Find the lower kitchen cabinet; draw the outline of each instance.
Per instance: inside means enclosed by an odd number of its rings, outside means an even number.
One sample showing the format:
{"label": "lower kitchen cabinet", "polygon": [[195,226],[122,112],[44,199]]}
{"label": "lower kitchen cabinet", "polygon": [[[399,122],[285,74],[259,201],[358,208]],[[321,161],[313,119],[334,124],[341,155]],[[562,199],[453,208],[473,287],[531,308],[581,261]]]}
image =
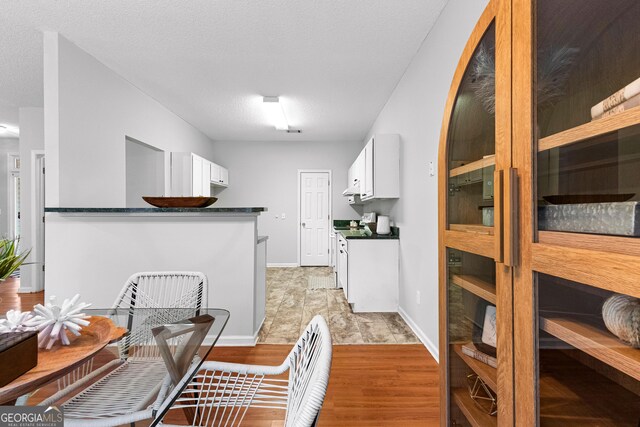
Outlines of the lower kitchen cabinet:
{"label": "lower kitchen cabinet", "polygon": [[393,239],[384,240],[370,239],[342,239],[346,243],[346,247],[339,244],[340,255],[338,266],[338,276],[341,283],[354,312],[397,312],[398,308],[399,280],[399,240]]}

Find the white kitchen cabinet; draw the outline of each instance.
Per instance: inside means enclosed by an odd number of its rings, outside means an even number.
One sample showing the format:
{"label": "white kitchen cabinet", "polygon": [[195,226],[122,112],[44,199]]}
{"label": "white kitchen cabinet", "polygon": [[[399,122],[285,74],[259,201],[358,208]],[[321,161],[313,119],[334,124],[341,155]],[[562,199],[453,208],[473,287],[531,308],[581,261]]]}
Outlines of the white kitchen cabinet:
{"label": "white kitchen cabinet", "polygon": [[359,157],[363,157],[362,164],[362,169],[361,192],[360,192],[362,200],[367,200],[373,197],[374,177],[373,173],[374,169],[373,146],[373,138],[366,145]]}
{"label": "white kitchen cabinet", "polygon": [[224,167],[220,166],[220,167],[219,185],[226,186],[230,185],[229,184],[229,176],[228,169]]}
{"label": "white kitchen cabinet", "polygon": [[228,186],[228,170],[222,166],[212,162],[210,168],[211,174],[211,184],[218,186]]}
{"label": "white kitchen cabinet", "polygon": [[377,199],[387,199],[400,197],[399,174],[400,166],[399,145],[399,136],[395,134],[385,134],[383,135],[376,135],[368,142],[358,158],[362,158],[362,165],[360,171],[361,180],[360,183],[360,197],[362,201]]}
{"label": "white kitchen cabinet", "polygon": [[171,195],[175,197],[202,196],[209,197],[211,194],[211,162],[193,153],[183,153],[173,152],[171,155]]}
{"label": "white kitchen cabinet", "polygon": [[220,179],[221,166],[215,163],[211,162],[210,166],[211,182],[213,184],[217,183],[221,180]]}
{"label": "white kitchen cabinet", "polygon": [[342,288],[346,298],[349,302],[349,294],[348,271],[349,267],[348,262],[348,256],[347,243],[345,238],[339,233],[337,233],[337,252],[336,256],[337,268],[337,273],[338,287]]}
{"label": "white kitchen cabinet", "polygon": [[347,188],[351,187],[353,185],[355,174],[355,162],[349,167],[348,171],[347,182]]}
{"label": "white kitchen cabinet", "polygon": [[345,291],[348,301],[351,305],[353,312],[397,312],[399,295],[399,240],[393,239],[342,239],[347,246],[339,248],[345,253],[340,254],[339,260],[338,275]]}
{"label": "white kitchen cabinet", "polygon": [[191,196],[203,196],[203,189],[204,185],[202,176],[204,167],[203,161],[204,159],[198,156],[192,154],[192,172],[191,176],[192,186]]}

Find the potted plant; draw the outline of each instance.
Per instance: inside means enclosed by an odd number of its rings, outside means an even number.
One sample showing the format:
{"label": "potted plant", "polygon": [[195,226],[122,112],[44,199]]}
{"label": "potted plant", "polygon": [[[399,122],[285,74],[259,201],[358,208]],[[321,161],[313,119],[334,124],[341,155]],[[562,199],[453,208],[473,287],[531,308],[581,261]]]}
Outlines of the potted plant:
{"label": "potted plant", "polygon": [[32,250],[27,250],[20,253],[18,246],[19,238],[10,239],[4,238],[0,240],[0,281],[4,281],[8,277],[17,269],[21,266]]}

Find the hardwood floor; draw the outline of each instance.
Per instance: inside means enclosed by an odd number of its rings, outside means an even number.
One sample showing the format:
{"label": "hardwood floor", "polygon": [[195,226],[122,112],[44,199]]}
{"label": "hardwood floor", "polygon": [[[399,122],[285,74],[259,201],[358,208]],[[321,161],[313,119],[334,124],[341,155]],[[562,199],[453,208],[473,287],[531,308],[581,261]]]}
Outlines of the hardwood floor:
{"label": "hardwood floor", "polygon": [[[439,382],[438,365],[423,345],[334,345],[332,367],[329,385],[319,420],[320,427],[367,426],[437,426],[439,422]],[[239,363],[277,365],[282,362],[291,349],[291,345],[278,345],[260,344],[255,347],[215,347],[209,359]],[[43,293],[17,294],[18,280],[10,279],[0,285],[0,313],[12,309],[29,310],[34,304],[43,302]],[[260,427],[283,426],[284,411],[253,410],[248,413],[243,426]],[[184,419],[181,412],[173,411],[164,422],[180,424]]]}
{"label": "hardwood floor", "polygon": [[5,314],[8,310],[15,309],[23,311],[31,310],[35,304],[43,303],[44,299],[44,291],[39,292],[18,294],[17,291],[20,285],[19,279],[13,278],[7,278],[4,282],[0,282],[0,313]]}
{"label": "hardwood floor", "polygon": [[[334,345],[332,369],[328,388],[318,425],[322,427],[365,426],[439,426],[439,388],[438,365],[422,345]],[[216,347],[209,358],[221,361],[240,363],[275,365],[280,364],[291,349],[291,345],[278,345],[260,344],[255,347]],[[261,427],[283,426],[284,412],[280,411],[250,410],[242,426]],[[164,422],[178,424],[184,420],[181,413],[173,410]]]}

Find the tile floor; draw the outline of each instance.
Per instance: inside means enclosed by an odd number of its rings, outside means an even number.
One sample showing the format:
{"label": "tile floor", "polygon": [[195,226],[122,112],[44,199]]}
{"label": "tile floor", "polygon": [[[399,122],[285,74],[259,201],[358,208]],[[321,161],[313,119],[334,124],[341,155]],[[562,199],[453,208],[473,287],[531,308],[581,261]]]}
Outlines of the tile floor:
{"label": "tile floor", "polygon": [[267,288],[266,317],[259,336],[259,343],[276,344],[290,344],[296,342],[300,334],[312,317],[317,314],[324,315],[332,334],[334,344],[415,344],[420,342],[398,313],[352,313],[349,305],[346,300],[342,289],[308,289],[308,279],[312,276],[329,276],[333,274],[330,267],[300,267],[296,268],[267,268]]}

